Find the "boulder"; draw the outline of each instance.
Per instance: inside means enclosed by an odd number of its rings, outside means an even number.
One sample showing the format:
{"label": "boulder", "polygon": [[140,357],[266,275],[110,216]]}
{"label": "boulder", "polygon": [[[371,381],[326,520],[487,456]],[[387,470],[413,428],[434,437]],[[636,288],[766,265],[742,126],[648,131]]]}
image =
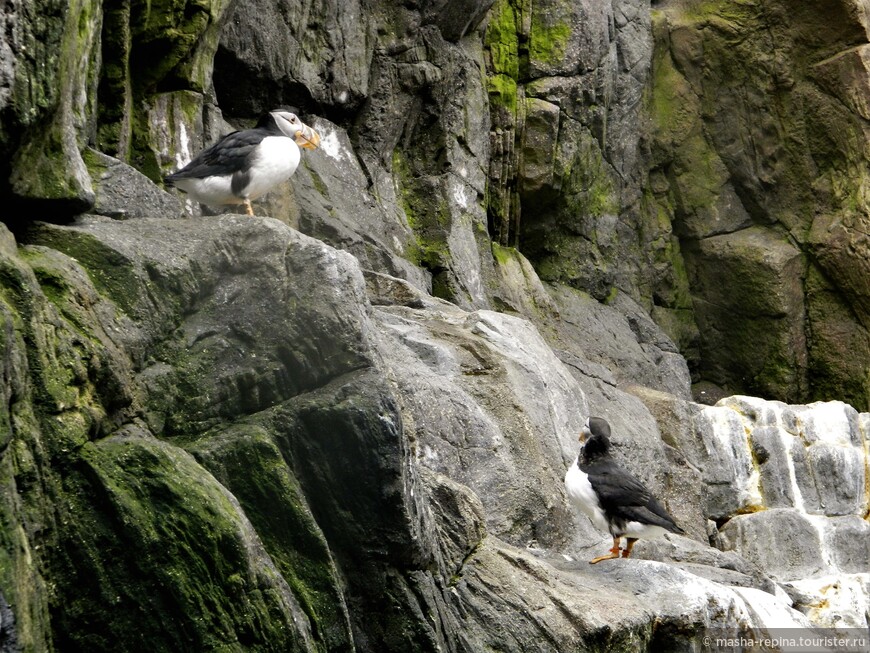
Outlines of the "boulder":
{"label": "boulder", "polygon": [[720,531],[721,542],[724,549],[738,552],[763,569],[775,579],[781,581],[815,577],[829,571],[823,555],[824,545],[821,533],[812,519],[801,512],[793,509],[780,508],[749,514],[736,516],[728,521]]}
{"label": "boulder", "polygon": [[118,219],[125,219],[143,217],[164,217],[181,216],[183,211],[181,202],[170,194],[158,188],[146,177],[130,165],[95,150],[86,150],[85,158],[95,191],[94,213]]}
{"label": "boulder", "polygon": [[[738,392],[762,395],[790,402],[845,398],[864,410],[867,404],[866,365],[858,362],[869,346],[866,325],[868,276],[866,196],[856,189],[865,184],[867,158],[864,96],[868,85],[866,60],[867,24],[860,1],[840,0],[795,11],[791,2],[743,3],[714,2],[701,6],[667,2],[653,12],[655,46],[648,108],[654,125],[651,147],[651,188],[659,213],[683,239],[680,248],[690,272],[689,285],[694,302],[686,307],[699,328],[700,349],[685,350],[699,377]],[[760,230],[768,233],[757,252],[778,252],[781,273],[763,274],[747,250],[749,233],[757,240]],[[779,303],[780,322],[768,312],[747,308],[763,297]]]}
{"label": "boulder", "polygon": [[[806,335],[803,325],[805,310],[801,279],[805,265],[800,251],[773,231],[758,226],[699,240],[697,252],[691,252],[689,272],[695,298],[695,313],[699,328],[699,344],[703,360],[702,373],[704,377],[727,388],[745,387],[755,394],[777,397],[786,400],[798,400],[806,383]],[[723,286],[730,289],[728,298],[722,298],[720,291]]]}

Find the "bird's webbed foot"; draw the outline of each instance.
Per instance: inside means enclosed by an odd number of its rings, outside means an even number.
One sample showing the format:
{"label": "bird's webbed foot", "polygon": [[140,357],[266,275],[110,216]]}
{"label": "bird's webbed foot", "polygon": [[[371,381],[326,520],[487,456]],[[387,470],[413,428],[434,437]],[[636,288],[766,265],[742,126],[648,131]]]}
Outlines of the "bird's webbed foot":
{"label": "bird's webbed foot", "polygon": [[621,549],[620,548],[620,537],[613,537],[613,546],[610,550],[610,554],[597,557],[589,561],[589,564],[595,564],[604,560],[619,558]]}

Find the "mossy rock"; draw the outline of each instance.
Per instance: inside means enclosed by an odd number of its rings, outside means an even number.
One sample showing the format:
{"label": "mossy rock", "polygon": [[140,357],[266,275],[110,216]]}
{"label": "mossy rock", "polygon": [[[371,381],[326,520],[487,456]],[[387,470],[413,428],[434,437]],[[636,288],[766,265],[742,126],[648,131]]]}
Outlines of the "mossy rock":
{"label": "mossy rock", "polygon": [[238,424],[206,435],[186,447],[239,501],[275,564],[293,591],[311,624],[312,637],[316,640],[318,650],[333,652],[353,650],[349,619],[337,571],[326,541],[309,508],[302,489],[267,429],[253,424]]}
{"label": "mossy rock", "polygon": [[529,37],[529,60],[532,67],[548,70],[560,70],[564,65],[569,43],[574,30],[569,22],[572,12],[568,9],[572,3],[562,0],[545,0],[534,4],[531,19],[531,27]]}
{"label": "mossy rock", "polygon": [[59,600],[51,606],[58,647],[72,651],[136,650],[145,642],[152,651],[207,650],[305,650],[307,635],[274,567],[257,550],[256,538],[234,499],[188,453],[155,439],[133,434],[88,444],[69,460],[70,472],[63,477],[58,520],[64,526],[56,533],[51,559]]}
{"label": "mossy rock", "polygon": [[501,75],[517,81],[519,75],[519,42],[517,16],[517,11],[514,6],[515,2],[511,0],[497,0],[491,9],[483,43],[489,52],[490,71],[496,75]]}

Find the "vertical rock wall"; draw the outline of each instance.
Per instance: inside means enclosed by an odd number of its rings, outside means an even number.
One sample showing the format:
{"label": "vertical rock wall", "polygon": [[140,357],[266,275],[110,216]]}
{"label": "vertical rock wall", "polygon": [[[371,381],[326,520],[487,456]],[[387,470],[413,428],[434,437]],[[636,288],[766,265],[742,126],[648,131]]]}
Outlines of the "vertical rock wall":
{"label": "vertical rock wall", "polygon": [[650,306],[657,280],[647,273],[660,257],[659,247],[648,247],[663,237],[658,225],[650,225],[641,202],[646,173],[640,150],[642,98],[652,54],[648,13],[643,2],[582,2],[501,0],[494,5],[485,34],[487,80],[493,123],[490,168],[489,215],[494,237],[503,245],[519,246],[546,280],[565,282],[585,289],[601,301],[621,290]]}
{"label": "vertical rock wall", "polygon": [[[700,646],[706,629],[726,626],[760,635],[773,625],[867,625],[867,417],[842,403],[789,405],[736,396],[709,408],[690,403],[688,355],[696,378],[797,401],[818,395],[866,402],[865,21],[859,4],[838,0],[796,9],[785,3],[663,2],[530,0],[440,0],[436,2],[130,2],[47,6],[41,20],[27,2],[2,9],[13,38],[3,43],[0,144],[9,168],[2,196],[28,202],[10,219],[19,239],[0,229],[0,637],[27,651],[216,648],[316,651],[547,651]],[[220,216],[180,219],[182,204],[154,183],[222,132],[277,104],[296,104],[323,136],[322,146],[258,210],[278,219]],[[616,457],[663,499],[690,536],[637,545],[638,559],[588,566],[610,539],[567,507],[561,479],[577,450],[576,431],[591,412],[613,423]],[[73,224],[22,228],[40,217]]]}
{"label": "vertical rock wall", "polygon": [[[864,55],[868,39],[865,3],[845,0],[800,6],[785,2],[661,2],[652,10],[655,41],[649,108],[653,120],[651,188],[660,211],[672,222],[686,261],[697,333],[697,354],[690,357],[697,376],[726,387],[793,401],[808,398],[840,398],[867,407],[870,342],[868,338],[867,195],[868,117],[865,105],[870,86]],[[687,349],[686,334],[671,333]]]}

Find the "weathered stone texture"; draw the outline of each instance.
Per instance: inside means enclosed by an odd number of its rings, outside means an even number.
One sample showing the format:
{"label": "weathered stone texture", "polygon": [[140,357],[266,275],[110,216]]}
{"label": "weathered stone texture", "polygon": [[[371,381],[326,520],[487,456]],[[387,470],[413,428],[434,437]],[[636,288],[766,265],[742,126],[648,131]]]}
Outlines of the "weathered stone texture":
{"label": "weathered stone texture", "polygon": [[[112,650],[471,651],[700,649],[706,629],[728,626],[750,635],[773,625],[866,627],[870,592],[867,570],[868,463],[870,360],[867,249],[867,23],[861,2],[741,2],[506,0],[226,2],[222,0],[81,2],[18,3],[0,9],[9,37],[0,44],[0,199],[17,199],[0,243],[0,650]],[[306,152],[294,178],[256,204],[257,216],[211,215],[158,187],[160,178],[227,131],[252,125],[259,111],[294,104],[323,137],[320,149]],[[660,498],[688,535],[638,544],[634,558],[587,565],[611,540],[566,503],[562,476],[578,451],[577,432],[589,414],[605,416],[614,427],[614,456]],[[692,380],[704,387],[710,406],[692,403]],[[787,402],[727,394],[750,391]]]}
{"label": "weathered stone texture", "polygon": [[[867,24],[863,2],[840,0],[796,7],[791,2],[664,3],[653,11],[655,49],[648,104],[654,126],[651,142],[653,188],[659,209],[669,216],[687,263],[699,348],[690,354],[696,380],[710,380],[729,390],[765,395],[788,401],[844,398],[863,408],[868,405],[866,356],[843,356],[845,347],[864,353],[868,349],[867,290],[870,286],[867,262],[867,98],[870,93],[866,62]],[[728,237],[745,238],[763,228],[807,262],[795,269],[784,269],[795,296],[780,326],[767,322],[760,331],[748,286],[759,296],[780,296],[784,279],[771,279],[752,265],[757,256],[748,250],[732,252],[733,266],[742,269],[742,285],[725,276],[718,285],[703,282],[722,275],[716,256],[711,265],[707,242]],[[742,317],[729,309],[745,299],[750,303]],[[722,363],[753,360],[759,363],[724,369]],[[720,335],[738,333],[726,343]]]}

